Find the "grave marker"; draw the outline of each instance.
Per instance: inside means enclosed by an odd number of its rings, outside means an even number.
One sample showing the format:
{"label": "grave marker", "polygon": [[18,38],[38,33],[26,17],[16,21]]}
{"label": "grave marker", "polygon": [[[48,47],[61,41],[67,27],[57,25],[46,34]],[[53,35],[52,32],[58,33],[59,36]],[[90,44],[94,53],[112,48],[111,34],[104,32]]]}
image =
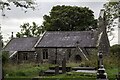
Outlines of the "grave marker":
{"label": "grave marker", "polygon": [[55,75],[58,75],[59,73],[59,66],[55,66]]}

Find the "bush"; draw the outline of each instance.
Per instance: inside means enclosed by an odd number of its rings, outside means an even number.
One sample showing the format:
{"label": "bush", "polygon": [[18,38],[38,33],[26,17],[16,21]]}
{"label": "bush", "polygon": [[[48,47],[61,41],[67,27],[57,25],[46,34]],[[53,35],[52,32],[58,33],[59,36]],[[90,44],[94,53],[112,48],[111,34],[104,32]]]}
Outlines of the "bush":
{"label": "bush", "polygon": [[6,62],[7,64],[9,60],[9,53],[6,51],[2,51],[2,60],[3,66]]}
{"label": "bush", "polygon": [[119,54],[120,52],[120,45],[118,44],[114,45],[110,48],[111,53],[115,54]]}

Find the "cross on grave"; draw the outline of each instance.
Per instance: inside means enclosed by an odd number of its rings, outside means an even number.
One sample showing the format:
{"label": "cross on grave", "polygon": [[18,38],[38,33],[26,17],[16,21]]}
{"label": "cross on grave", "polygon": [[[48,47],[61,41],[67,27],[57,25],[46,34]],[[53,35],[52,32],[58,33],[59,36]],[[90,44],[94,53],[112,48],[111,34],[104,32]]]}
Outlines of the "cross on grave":
{"label": "cross on grave", "polygon": [[108,80],[107,77],[107,72],[106,74],[105,69],[103,63],[103,56],[101,52],[99,52],[98,55],[98,67],[97,76],[97,80],[102,80],[100,79],[104,80]]}
{"label": "cross on grave", "polygon": [[102,52],[99,52],[98,55],[98,67],[99,69],[102,64],[103,66],[103,58],[102,60],[103,57]]}

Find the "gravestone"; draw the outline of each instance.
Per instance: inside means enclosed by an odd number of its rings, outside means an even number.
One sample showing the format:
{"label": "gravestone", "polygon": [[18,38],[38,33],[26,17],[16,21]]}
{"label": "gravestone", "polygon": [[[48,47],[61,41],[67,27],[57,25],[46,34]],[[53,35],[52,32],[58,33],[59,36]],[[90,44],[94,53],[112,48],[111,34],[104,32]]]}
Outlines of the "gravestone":
{"label": "gravestone", "polygon": [[62,65],[62,73],[66,73],[66,60],[67,59],[63,58]]}
{"label": "gravestone", "polygon": [[59,66],[55,66],[55,75],[58,75],[59,73]]}
{"label": "gravestone", "polygon": [[100,79],[108,80],[107,77],[107,72],[106,74],[105,69],[103,65],[103,55],[100,51],[98,54],[98,67],[97,76],[97,80],[102,80]]}

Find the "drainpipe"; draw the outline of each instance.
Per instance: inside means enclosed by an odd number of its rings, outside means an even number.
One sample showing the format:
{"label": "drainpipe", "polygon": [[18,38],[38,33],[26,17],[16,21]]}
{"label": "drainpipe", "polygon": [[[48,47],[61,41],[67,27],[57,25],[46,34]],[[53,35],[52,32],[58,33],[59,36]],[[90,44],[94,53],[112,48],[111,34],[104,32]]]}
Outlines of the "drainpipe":
{"label": "drainpipe", "polygon": [[56,47],[55,58],[55,64],[57,64],[57,49]]}

